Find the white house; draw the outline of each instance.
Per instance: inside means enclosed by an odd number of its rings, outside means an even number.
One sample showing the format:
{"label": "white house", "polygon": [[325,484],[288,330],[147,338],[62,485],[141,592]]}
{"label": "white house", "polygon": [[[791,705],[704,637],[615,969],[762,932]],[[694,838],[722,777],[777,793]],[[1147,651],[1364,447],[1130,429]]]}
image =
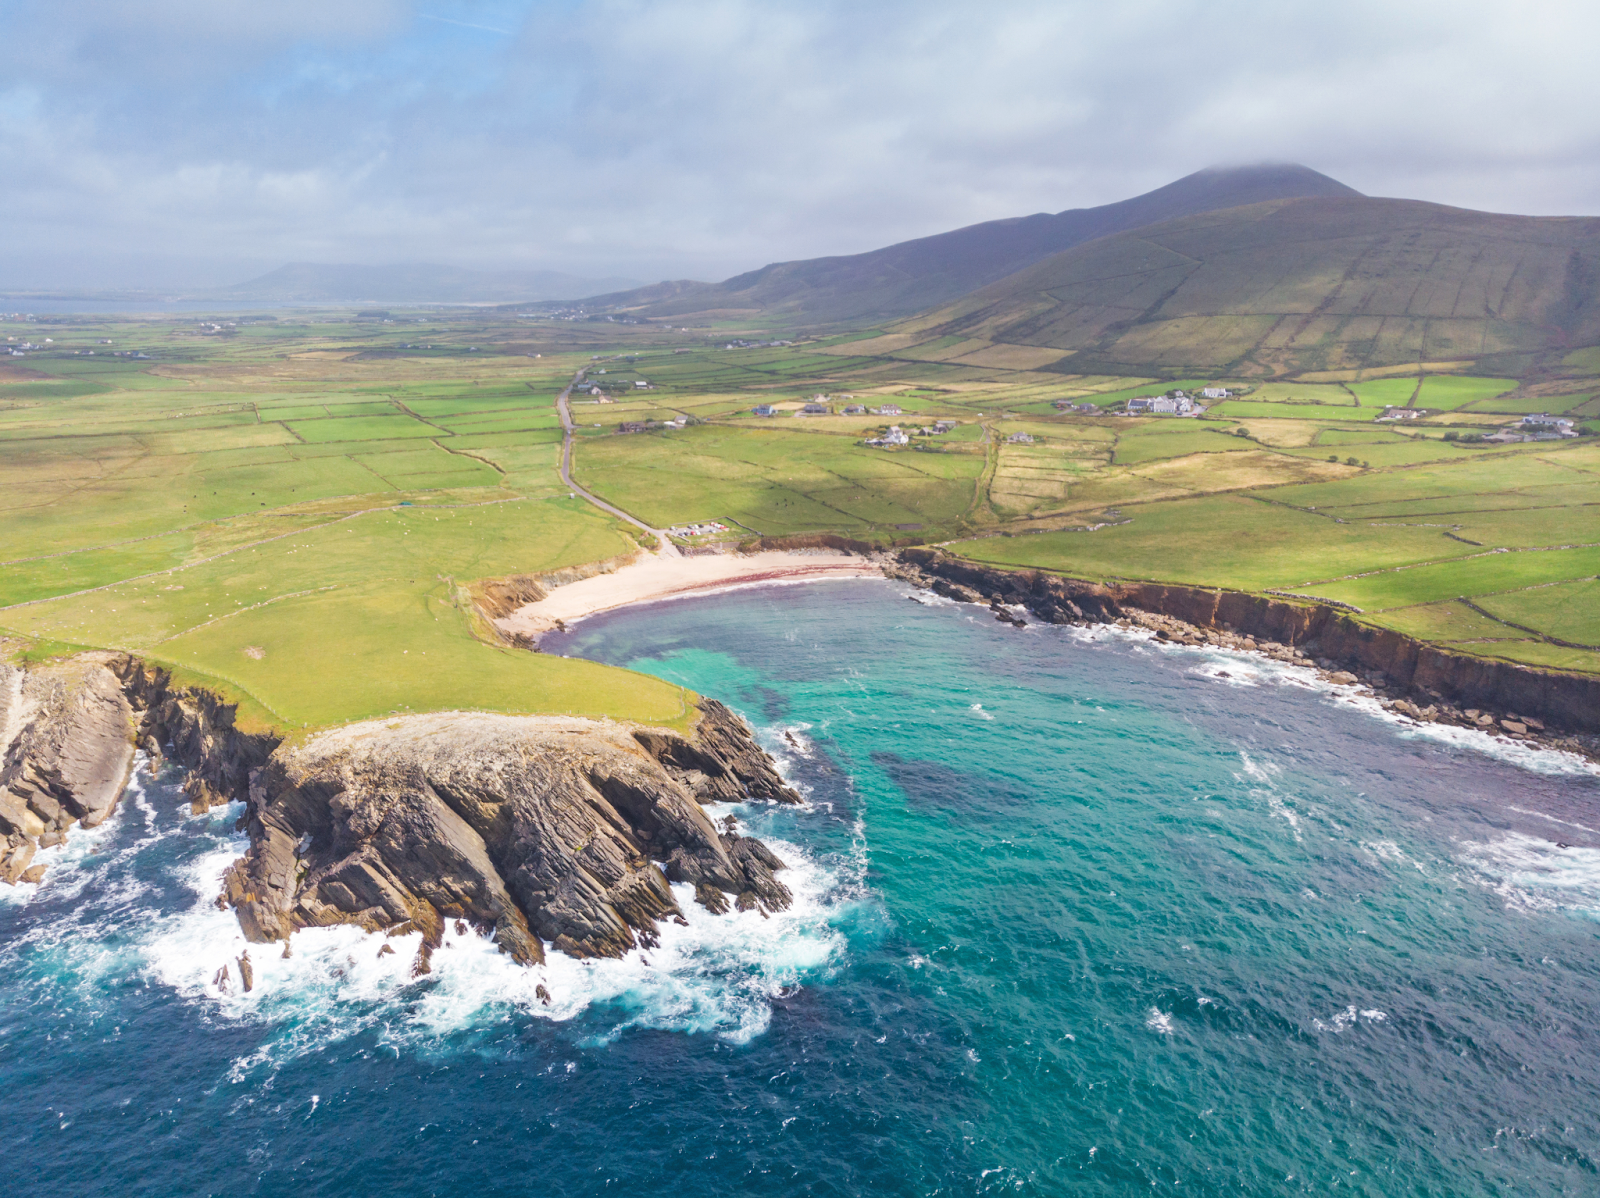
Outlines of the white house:
{"label": "white house", "polygon": [[1227,388],[1211,387],[1201,388],[1201,397],[1209,399],[1224,399],[1228,397],[1230,393]]}
{"label": "white house", "polygon": [[882,437],[867,439],[866,444],[870,446],[901,446],[909,444],[910,438],[899,426],[891,426]]}

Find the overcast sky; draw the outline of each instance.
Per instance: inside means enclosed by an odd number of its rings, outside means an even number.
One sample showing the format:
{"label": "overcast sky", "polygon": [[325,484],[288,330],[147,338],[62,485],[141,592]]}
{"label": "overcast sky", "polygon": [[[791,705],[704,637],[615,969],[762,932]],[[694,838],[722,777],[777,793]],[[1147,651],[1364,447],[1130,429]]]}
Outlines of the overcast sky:
{"label": "overcast sky", "polygon": [[293,260],[553,268],[591,276],[719,278],[775,260],[854,252],[991,218],[1099,204],[1137,194],[1212,163],[1302,161],[1365,192],[1540,215],[1600,213],[1600,7],[1591,0],[1274,0],[1056,0],[1052,3],[921,0],[553,0],[0,0],[0,286],[185,286],[235,282]]}

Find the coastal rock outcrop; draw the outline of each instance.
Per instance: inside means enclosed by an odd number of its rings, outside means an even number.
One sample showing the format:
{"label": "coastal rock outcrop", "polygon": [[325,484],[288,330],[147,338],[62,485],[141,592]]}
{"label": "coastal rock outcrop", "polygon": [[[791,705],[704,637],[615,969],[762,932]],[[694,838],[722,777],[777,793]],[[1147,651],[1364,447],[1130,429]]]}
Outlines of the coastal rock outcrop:
{"label": "coastal rock outcrop", "polygon": [[715,827],[699,801],[757,798],[798,803],[742,723],[722,705],[705,700],[696,736],[573,718],[442,713],[363,723],[317,734],[299,746],[281,748],[250,780],[247,822],[252,848],[227,873],[224,893],[250,941],[285,939],[298,928],[350,922],[370,930],[421,930],[420,973],[447,919],[470,921],[490,932],[501,949],[524,964],[543,960],[542,941],[575,957],[614,956],[655,943],[655,922],[683,915],[668,883],[689,883],[713,910],[730,894],[742,908],[785,909],[792,897],[775,875],[785,864],[760,841]]}
{"label": "coastal rock outcrop", "polygon": [[[1346,611],[1326,603],[1293,601],[1233,591],[1146,582],[1096,583],[1033,570],[1008,570],[966,561],[934,548],[911,548],[898,553],[898,575],[958,601],[1021,606],[1048,623],[1136,623],[1150,627],[1158,637],[1265,651],[1288,660],[1301,660],[1390,692],[1390,700],[1423,700],[1411,706],[1437,721],[1479,726],[1500,724],[1483,713],[1494,712],[1527,730],[1531,716],[1543,739],[1570,750],[1600,756],[1600,678],[1456,653],[1388,629],[1365,624]],[[1550,731],[1576,735],[1542,736],[1547,724]]]}
{"label": "coastal rock outcrop", "polygon": [[110,654],[89,654],[30,670],[0,663],[0,836],[0,881],[12,883],[38,872],[29,866],[37,849],[61,843],[74,821],[93,828],[111,813],[131,773],[135,754],[136,715],[115,668],[122,661]]}
{"label": "coastal rock outcrop", "polygon": [[173,686],[167,672],[150,669],[124,653],[90,652],[29,667],[0,663],[0,838],[0,882],[38,881],[43,867],[29,864],[37,850],[62,843],[74,822],[92,828],[111,815],[128,781],[139,749],[158,760],[168,751],[192,770],[185,787],[197,811],[245,791],[249,771],[263,763],[279,741],[275,736],[244,736],[234,728],[234,708],[206,691]]}
{"label": "coastal rock outcrop", "polygon": [[441,713],[351,725],[285,745],[275,733],[240,731],[235,708],[203,689],[175,686],[168,674],[119,653],[90,653],[36,667],[0,666],[0,882],[37,881],[36,851],[62,841],[72,822],[94,827],[112,813],[141,749],[155,761],[169,755],[190,770],[184,787],[193,811],[244,798],[251,849],[228,870],[221,902],[234,908],[250,942],[285,940],[298,928],[348,923],[372,930],[421,930],[424,945],[412,972],[424,974],[447,919],[475,923],[518,962],[542,961],[545,943],[574,956],[614,956],[655,943],[657,921],[684,917],[670,883],[688,883],[708,910],[782,910],[792,895],[776,875],[785,865],[764,843],[713,823],[700,803],[753,800],[799,803],[742,721],[722,704],[702,699],[693,734],[577,718]]}

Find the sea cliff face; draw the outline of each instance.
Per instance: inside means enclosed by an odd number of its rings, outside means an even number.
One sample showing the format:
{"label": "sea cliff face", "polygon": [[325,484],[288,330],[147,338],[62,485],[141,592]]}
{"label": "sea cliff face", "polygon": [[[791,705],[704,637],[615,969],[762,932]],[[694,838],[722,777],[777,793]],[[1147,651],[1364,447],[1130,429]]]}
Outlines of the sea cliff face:
{"label": "sea cliff face", "polygon": [[236,728],[233,708],[205,690],[174,686],[169,676],[122,654],[94,653],[31,669],[0,665],[0,882],[39,881],[36,850],[62,842],[75,821],[92,828],[114,810],[141,748],[155,760],[167,753],[190,770],[184,788],[196,813],[234,799],[246,799],[250,849],[228,872],[219,902],[234,907],[248,940],[284,940],[299,928],[346,923],[372,930],[417,929],[425,934],[420,971],[447,918],[477,924],[518,962],[541,961],[545,943],[574,956],[615,956],[655,942],[654,923],[683,916],[669,883],[693,884],[696,900],[710,909],[785,909],[791,895],[775,875],[785,866],[761,841],[739,835],[731,818],[716,827],[700,804],[749,800],[799,803],[742,721],[722,704],[702,699],[694,734],[581,719],[438,712],[323,731],[298,745]]}
{"label": "sea cliff face", "polygon": [[130,776],[138,750],[159,761],[166,751],[191,770],[184,787],[196,812],[246,792],[249,773],[264,763],[280,741],[273,735],[243,735],[234,726],[234,708],[204,690],[174,686],[166,672],[149,669],[127,654],[93,652],[29,668],[0,663],[0,837],[0,882],[39,881],[44,867],[31,863],[37,850],[62,843],[74,823],[93,828],[111,814]]}
{"label": "sea cliff face", "polygon": [[1301,650],[1303,654],[1423,701],[1445,701],[1457,712],[1467,708],[1481,725],[1486,718],[1478,709],[1530,717],[1555,729],[1589,735],[1580,748],[1593,754],[1592,734],[1600,731],[1600,679],[1455,653],[1387,629],[1368,626],[1327,604],[1290,602],[1251,594],[1187,586],[1137,582],[1101,584],[1030,570],[1009,570],[975,564],[934,549],[915,548],[898,554],[902,576],[950,597],[968,601],[1023,605],[1047,623],[1106,623],[1150,612],[1199,629],[1222,630]]}

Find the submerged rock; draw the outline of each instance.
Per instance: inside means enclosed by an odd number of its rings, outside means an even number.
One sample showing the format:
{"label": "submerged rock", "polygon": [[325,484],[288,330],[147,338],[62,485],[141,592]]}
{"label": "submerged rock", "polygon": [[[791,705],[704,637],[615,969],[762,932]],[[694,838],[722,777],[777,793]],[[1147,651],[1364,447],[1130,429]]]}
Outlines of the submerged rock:
{"label": "submerged rock", "polygon": [[787,908],[791,894],[774,875],[785,865],[760,841],[716,830],[699,801],[756,798],[798,802],[742,723],[722,705],[705,700],[694,738],[587,719],[447,713],[365,723],[317,734],[301,745],[281,747],[251,779],[247,826],[253,847],[228,872],[225,889],[248,940],[264,942],[285,938],[296,928],[351,923],[373,930],[421,930],[424,942],[412,973],[425,973],[448,918],[490,929],[499,948],[524,964],[543,960],[543,941],[575,957],[616,956],[653,940],[656,920],[683,916],[668,882],[690,882],[708,908],[728,910],[727,894],[771,910]]}

